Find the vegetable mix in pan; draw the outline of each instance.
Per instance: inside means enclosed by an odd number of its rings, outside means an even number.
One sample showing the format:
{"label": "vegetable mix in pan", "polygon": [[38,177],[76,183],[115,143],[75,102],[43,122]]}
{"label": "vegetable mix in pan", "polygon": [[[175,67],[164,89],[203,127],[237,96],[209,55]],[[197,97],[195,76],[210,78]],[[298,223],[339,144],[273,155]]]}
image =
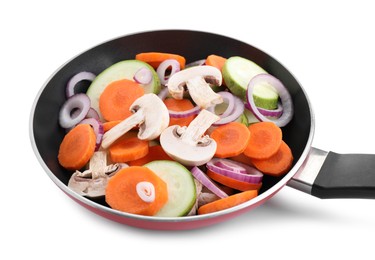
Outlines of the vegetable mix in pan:
{"label": "vegetable mix in pan", "polygon": [[[104,196],[109,207],[124,212],[149,216],[172,217],[211,213],[229,208],[256,197],[262,185],[263,175],[281,176],[289,171],[293,161],[293,156],[288,144],[283,141],[282,128],[290,122],[293,116],[293,105],[290,95],[282,82],[251,61],[242,57],[221,57],[217,55],[210,55],[204,59],[186,64],[185,58],[178,54],[148,52],[137,54],[133,60],[124,60],[112,65],[97,75],[90,72],[77,72],[66,85],[67,100],[60,109],[59,124],[67,132],[60,145],[58,159],[61,166],[73,172],[67,185],[80,195],[90,197]],[[84,80],[92,82],[85,93],[76,93],[75,86]]]}

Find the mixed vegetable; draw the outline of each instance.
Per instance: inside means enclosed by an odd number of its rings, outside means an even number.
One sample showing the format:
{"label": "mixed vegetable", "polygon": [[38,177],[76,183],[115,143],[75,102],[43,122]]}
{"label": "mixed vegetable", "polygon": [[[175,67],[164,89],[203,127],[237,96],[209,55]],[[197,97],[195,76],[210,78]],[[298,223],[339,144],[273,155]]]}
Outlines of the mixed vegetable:
{"label": "mixed vegetable", "polygon": [[[216,55],[210,55],[204,59],[187,64],[184,56],[168,53],[149,52],[137,54],[135,59],[121,61],[104,70],[97,76],[90,72],[79,72],[68,82],[66,92],[67,100],[60,109],[59,124],[68,131],[60,145],[58,160],[61,166],[73,172],[67,185],[80,195],[90,197],[105,196],[105,200],[111,208],[134,214],[165,217],[174,217],[209,213],[229,208],[256,197],[261,187],[264,174],[275,176],[281,176],[289,171],[293,161],[292,151],[282,139],[282,127],[289,123],[293,116],[293,103],[288,91],[280,81],[250,60],[238,56],[226,58]],[[82,80],[92,81],[86,93],[76,93],[75,86]]]}

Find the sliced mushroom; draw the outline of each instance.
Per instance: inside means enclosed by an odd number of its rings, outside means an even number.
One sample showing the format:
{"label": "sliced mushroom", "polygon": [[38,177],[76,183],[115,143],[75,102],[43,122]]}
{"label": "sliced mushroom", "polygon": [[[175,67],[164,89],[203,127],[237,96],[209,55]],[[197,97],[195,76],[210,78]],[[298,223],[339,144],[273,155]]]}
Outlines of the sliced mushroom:
{"label": "sliced mushroom", "polygon": [[107,165],[107,155],[105,151],[96,151],[90,160],[89,165],[89,169],[82,172],[77,170],[71,177],[68,183],[68,187],[80,195],[90,197],[97,197],[105,195],[105,190],[107,186],[108,180],[117,173],[120,168],[125,167],[124,164],[115,164]]}
{"label": "sliced mushroom", "polygon": [[198,199],[202,191],[203,185],[199,181],[194,178],[194,181],[196,189],[196,201],[195,203],[188,214],[186,215],[189,216],[196,215],[197,213],[198,207],[199,209],[199,204]]}
{"label": "sliced mushroom", "polygon": [[160,143],[164,150],[169,156],[187,166],[199,166],[209,161],[214,156],[216,149],[216,142],[207,135],[203,135],[212,124],[220,119],[220,117],[206,110],[201,110],[197,117],[190,123],[188,127],[181,127],[177,125],[171,126],[165,129],[160,136]]}
{"label": "sliced mushroom", "polygon": [[197,206],[198,208],[206,204],[214,201],[220,199],[220,197],[219,197],[210,191],[210,190],[203,188],[199,194],[198,193],[197,200]]}
{"label": "sliced mushroom", "polygon": [[213,91],[210,84],[220,86],[222,82],[222,75],[219,69],[212,66],[197,66],[188,68],[180,71],[172,75],[169,79],[167,85],[169,91],[172,96],[176,99],[182,99],[185,88],[186,87],[191,97],[196,104],[203,109],[205,109],[215,104],[219,104],[223,102],[223,98],[218,94]]}
{"label": "sliced mushroom", "polygon": [[129,131],[134,127],[138,125],[139,127],[138,138],[142,140],[152,140],[158,137],[161,133],[169,124],[169,113],[167,108],[161,99],[157,95],[150,93],[142,96],[136,100],[130,107],[130,109],[133,113],[132,115],[124,120],[108,131],[103,135],[102,144],[101,143],[102,148],[106,149],[115,141],[124,134]]}

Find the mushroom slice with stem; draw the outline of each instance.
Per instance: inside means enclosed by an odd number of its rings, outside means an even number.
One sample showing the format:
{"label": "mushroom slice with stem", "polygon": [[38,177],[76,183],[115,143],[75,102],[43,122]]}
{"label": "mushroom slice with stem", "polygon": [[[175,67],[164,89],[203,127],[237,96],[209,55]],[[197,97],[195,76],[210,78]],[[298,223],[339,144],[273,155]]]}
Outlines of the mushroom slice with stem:
{"label": "mushroom slice with stem", "polygon": [[206,65],[200,66],[192,67],[182,70],[172,75],[169,79],[167,85],[170,94],[176,99],[182,99],[185,88],[186,87],[191,97],[196,104],[203,109],[205,109],[213,105],[223,103],[223,98],[218,94],[213,91],[210,85],[220,86],[222,83],[222,74],[218,68],[211,66]]}
{"label": "mushroom slice with stem", "polygon": [[68,183],[68,187],[80,195],[90,197],[97,197],[105,195],[105,190],[107,186],[108,180],[118,172],[122,168],[127,166],[123,164],[113,164],[107,165],[107,155],[106,151],[97,151],[91,158],[89,164],[89,169],[82,172],[77,170],[71,177]]}
{"label": "mushroom slice with stem", "polygon": [[216,142],[207,135],[203,135],[212,124],[220,119],[220,117],[206,110],[201,110],[197,117],[190,123],[188,127],[181,127],[177,125],[170,126],[164,130],[160,136],[160,143],[165,152],[172,158],[187,166],[198,166],[206,163],[214,156],[216,149]]}
{"label": "mushroom slice with stem", "polygon": [[152,140],[158,137],[161,133],[169,124],[169,113],[167,108],[161,99],[157,95],[150,93],[142,96],[134,101],[130,108],[133,114],[124,120],[108,131],[103,135],[102,144],[101,143],[102,148],[106,149],[121,136],[131,130],[134,126],[139,126],[138,138],[142,140]]}

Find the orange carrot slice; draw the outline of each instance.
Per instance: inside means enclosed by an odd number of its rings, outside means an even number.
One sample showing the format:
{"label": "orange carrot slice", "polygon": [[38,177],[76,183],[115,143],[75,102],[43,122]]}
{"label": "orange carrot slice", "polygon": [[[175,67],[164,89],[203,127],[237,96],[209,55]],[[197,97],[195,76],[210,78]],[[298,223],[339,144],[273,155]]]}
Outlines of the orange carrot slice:
{"label": "orange carrot slice", "polygon": [[180,65],[180,68],[183,69],[185,68],[186,60],[183,56],[176,54],[167,53],[159,52],[147,52],[143,53],[140,53],[135,56],[135,59],[138,60],[145,62],[152,66],[152,67],[156,69],[162,62],[168,59],[174,59],[178,61]]}
{"label": "orange carrot slice", "polygon": [[174,160],[168,156],[160,145],[153,145],[155,146],[150,146],[147,155],[139,159],[132,161],[131,161],[127,163],[131,166],[142,166],[147,163],[152,161],[159,160]]}
{"label": "orange carrot slice", "polygon": [[248,145],[244,151],[245,155],[251,158],[258,159],[264,159],[270,157],[277,152],[281,144],[282,140],[282,133],[281,128],[276,125],[275,123],[271,122],[260,122],[258,123],[252,124],[248,127],[251,135]]}
{"label": "orange carrot slice", "polygon": [[58,160],[61,165],[65,168],[69,170],[78,170],[87,164],[90,159],[94,153],[95,149],[96,141],[96,136],[92,127],[88,124],[79,124],[69,131],[64,137],[60,145],[58,155]]}
{"label": "orange carrot slice", "polygon": [[133,81],[126,79],[122,79],[111,83],[106,87],[100,96],[99,101],[99,108],[102,115],[104,119],[108,121],[121,120],[125,119],[132,114],[129,110],[130,107],[133,102],[144,94],[144,89],[137,83]]}
{"label": "orange carrot slice", "polygon": [[259,193],[255,190],[249,190],[232,195],[225,198],[219,199],[215,201],[206,204],[198,208],[198,213],[199,215],[204,214],[215,212],[233,207],[243,203],[250,200],[250,199],[255,198],[258,194]]}
{"label": "orange carrot slice", "polygon": [[107,121],[103,123],[103,131],[106,132],[121,122],[123,120],[115,120],[113,121]]}
{"label": "orange carrot slice", "polygon": [[132,166],[121,170],[115,175],[109,179],[106,190],[105,199],[109,206],[114,209],[129,213],[142,215],[153,216],[164,206],[168,199],[168,192],[166,183],[152,171],[148,167]]}
{"label": "orange carrot slice", "polygon": [[206,59],[205,63],[206,65],[213,66],[217,68],[221,71],[227,59],[223,57],[216,55],[212,54],[214,55],[209,55]]}
{"label": "orange carrot slice", "polygon": [[250,139],[250,132],[248,128],[244,124],[237,122],[232,122],[218,127],[210,134],[211,138],[215,140],[217,145],[216,154],[215,152],[215,157],[224,158],[240,155],[244,151],[248,144]]}
{"label": "orange carrot slice", "polygon": [[146,156],[149,151],[149,145],[148,141],[138,139],[135,132],[128,132],[115,141],[108,149],[110,158],[114,162],[127,162],[139,159]]}
{"label": "orange carrot slice", "polygon": [[251,159],[248,157],[243,153],[240,154],[229,158],[230,159],[234,161],[241,162],[239,163],[244,163],[244,164],[252,166]]}
{"label": "orange carrot slice", "polygon": [[[223,57],[216,55],[209,55],[206,59],[205,64],[211,66],[218,68],[221,71],[227,59]],[[224,79],[223,81],[222,79],[222,84],[225,85]]]}
{"label": "orange carrot slice", "polygon": [[[179,112],[186,111],[194,108],[194,107],[193,103],[189,100],[187,99],[183,99],[179,100],[172,98],[168,98],[163,101],[168,109],[171,110]],[[169,126],[176,125],[184,126],[188,126],[194,119],[197,115],[191,115],[191,116],[180,118],[170,118],[170,121]]]}
{"label": "orange carrot slice", "polygon": [[241,181],[228,177],[212,171],[211,170],[207,170],[207,176],[208,176],[212,179],[221,184],[237,190],[244,191],[251,190],[255,190],[259,191],[262,185],[262,183],[255,184]]}
{"label": "orange carrot slice", "polygon": [[280,147],[276,153],[272,156],[268,158],[264,159],[251,159],[251,161],[256,168],[265,174],[271,175],[274,176],[280,176],[285,173],[288,172],[292,165],[293,161],[293,156],[290,148],[283,140],[280,146]]}

